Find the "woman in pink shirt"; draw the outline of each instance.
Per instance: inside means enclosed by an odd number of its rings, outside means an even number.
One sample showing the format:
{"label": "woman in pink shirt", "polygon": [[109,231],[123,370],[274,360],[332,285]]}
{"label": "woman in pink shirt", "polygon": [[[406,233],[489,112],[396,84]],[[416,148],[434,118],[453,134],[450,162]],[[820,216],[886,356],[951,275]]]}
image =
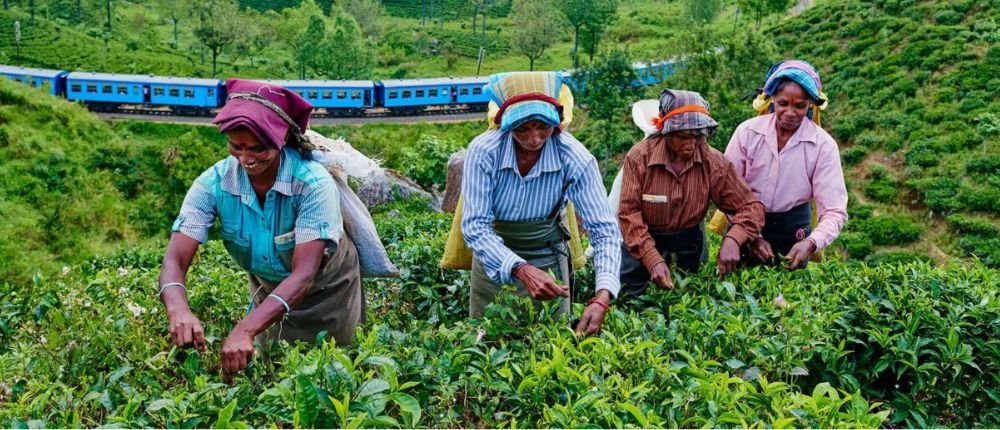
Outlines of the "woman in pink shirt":
{"label": "woman in pink shirt", "polygon": [[[766,207],[765,225],[760,236],[743,250],[751,259],[760,262],[773,262],[778,254],[788,258],[787,269],[803,268],[812,256],[835,240],[847,218],[847,193],[837,144],[831,136],[819,126],[819,112],[827,105],[827,97],[822,91],[822,83],[816,70],[804,61],[791,60],[778,63],[770,69],[764,87],[753,103],[760,115],[743,122],[734,132],[724,154]],[[815,200],[819,221],[814,230],[810,228],[811,214],[810,200]]]}

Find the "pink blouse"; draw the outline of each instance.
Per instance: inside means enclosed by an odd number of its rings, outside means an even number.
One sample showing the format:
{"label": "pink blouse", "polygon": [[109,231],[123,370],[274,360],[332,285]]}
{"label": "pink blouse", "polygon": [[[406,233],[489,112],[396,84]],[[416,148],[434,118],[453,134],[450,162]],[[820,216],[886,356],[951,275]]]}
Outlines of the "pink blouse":
{"label": "pink blouse", "polygon": [[725,152],[725,157],[732,162],[738,174],[743,177],[765,206],[767,212],[783,212],[815,198],[819,222],[809,237],[815,241],[818,249],[823,249],[837,238],[847,218],[847,207],[848,197],[839,155],[838,145],[828,133],[811,121],[805,119],[779,154],[777,147],[777,133],[774,113],[755,117],[743,122],[735,131]]}

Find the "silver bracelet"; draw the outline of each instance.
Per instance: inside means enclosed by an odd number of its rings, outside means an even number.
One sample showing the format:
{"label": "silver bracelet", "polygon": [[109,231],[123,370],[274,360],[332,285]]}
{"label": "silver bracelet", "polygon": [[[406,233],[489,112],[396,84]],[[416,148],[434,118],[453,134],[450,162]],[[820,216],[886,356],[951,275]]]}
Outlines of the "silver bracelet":
{"label": "silver bracelet", "polygon": [[186,286],[183,284],[179,282],[171,282],[161,286],[158,295],[159,298],[162,299],[162,294],[166,288],[171,287],[178,287],[185,290],[186,292]]}
{"label": "silver bracelet", "polygon": [[267,296],[268,297],[272,297],[279,301],[284,307],[286,312],[285,311],[286,314],[290,312],[290,307],[288,303],[282,298],[276,294],[272,293]]}

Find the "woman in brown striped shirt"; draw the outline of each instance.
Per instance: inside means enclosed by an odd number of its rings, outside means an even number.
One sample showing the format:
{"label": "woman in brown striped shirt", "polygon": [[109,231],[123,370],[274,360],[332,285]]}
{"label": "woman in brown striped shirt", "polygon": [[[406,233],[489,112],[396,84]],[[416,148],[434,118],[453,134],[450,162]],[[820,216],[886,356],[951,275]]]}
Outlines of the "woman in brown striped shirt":
{"label": "woman in brown striped shirt", "polygon": [[642,295],[650,279],[661,288],[672,289],[674,285],[669,267],[669,259],[675,259],[677,267],[688,272],[696,272],[704,261],[705,237],[702,225],[710,200],[725,213],[732,216],[732,227],[723,240],[717,262],[720,275],[725,275],[735,270],[740,260],[740,247],[759,235],[764,221],[764,207],[722,153],[707,144],[707,138],[715,132],[719,124],[709,115],[709,104],[696,92],[666,89],[661,93],[658,116],[652,118],[658,131],[634,146],[626,156],[623,167],[623,180],[618,214],[624,240],[621,271],[622,295]]}

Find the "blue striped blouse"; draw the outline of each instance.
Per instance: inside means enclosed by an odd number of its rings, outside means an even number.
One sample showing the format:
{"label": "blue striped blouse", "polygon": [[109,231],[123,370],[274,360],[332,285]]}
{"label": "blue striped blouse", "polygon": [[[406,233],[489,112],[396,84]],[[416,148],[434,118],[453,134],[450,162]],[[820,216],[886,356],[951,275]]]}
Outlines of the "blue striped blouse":
{"label": "blue striped blouse", "polygon": [[518,221],[544,220],[558,201],[563,208],[567,198],[573,202],[589,233],[595,252],[596,290],[608,290],[615,297],[620,290],[619,277],[622,238],[617,220],[613,215],[607,203],[606,193],[595,159],[579,141],[566,131],[551,137],[543,147],[539,160],[525,178],[518,173],[512,134],[498,130],[489,130],[475,138],[470,145],[464,168],[462,187],[464,199],[462,230],[465,240],[494,282],[503,284],[512,282],[511,270],[516,265],[525,261],[504,245],[502,239],[493,231],[493,220]]}

